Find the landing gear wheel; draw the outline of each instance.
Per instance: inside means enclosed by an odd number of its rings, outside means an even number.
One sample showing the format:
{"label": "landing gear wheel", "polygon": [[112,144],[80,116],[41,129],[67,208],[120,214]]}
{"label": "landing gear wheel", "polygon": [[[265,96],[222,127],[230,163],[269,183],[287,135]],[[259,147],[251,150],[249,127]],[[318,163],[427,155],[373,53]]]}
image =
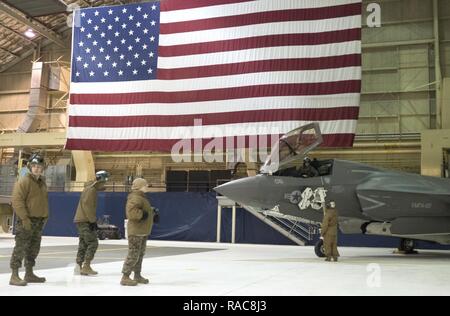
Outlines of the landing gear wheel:
{"label": "landing gear wheel", "polygon": [[408,239],[401,239],[400,244],[399,251],[403,252],[406,254],[417,254],[417,251],[415,251],[416,243],[414,240]]}
{"label": "landing gear wheel", "polygon": [[322,239],[321,239],[316,243],[315,248],[315,254],[320,258],[324,258],[325,256],[325,254],[324,243]]}
{"label": "landing gear wheel", "polygon": [[5,234],[10,232],[12,219],[11,216],[7,215],[2,215],[1,217],[0,215],[0,220],[1,228]]}
{"label": "landing gear wheel", "polygon": [[104,233],[102,232],[98,232],[98,239],[102,241],[106,239],[106,237]]}

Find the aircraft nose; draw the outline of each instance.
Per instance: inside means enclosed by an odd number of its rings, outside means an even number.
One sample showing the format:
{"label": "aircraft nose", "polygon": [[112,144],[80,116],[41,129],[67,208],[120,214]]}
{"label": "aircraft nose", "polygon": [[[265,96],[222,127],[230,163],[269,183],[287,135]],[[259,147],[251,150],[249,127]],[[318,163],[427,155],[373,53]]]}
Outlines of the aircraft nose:
{"label": "aircraft nose", "polygon": [[257,177],[252,177],[250,178],[246,178],[233,181],[227,183],[217,187],[213,189],[220,194],[227,197],[232,200],[240,204],[252,206],[254,204],[259,200],[261,191],[260,192],[259,183]]}

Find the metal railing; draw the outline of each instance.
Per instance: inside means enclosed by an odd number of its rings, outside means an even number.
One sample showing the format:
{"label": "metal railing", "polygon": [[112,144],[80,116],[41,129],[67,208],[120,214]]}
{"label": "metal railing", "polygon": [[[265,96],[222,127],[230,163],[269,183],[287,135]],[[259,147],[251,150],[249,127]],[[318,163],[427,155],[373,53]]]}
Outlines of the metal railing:
{"label": "metal railing", "polygon": [[311,241],[317,236],[319,231],[318,226],[311,224],[307,224],[303,222],[299,221],[294,221],[289,219],[267,215],[264,215],[268,218],[282,227],[291,234],[297,235],[303,239],[307,241]]}

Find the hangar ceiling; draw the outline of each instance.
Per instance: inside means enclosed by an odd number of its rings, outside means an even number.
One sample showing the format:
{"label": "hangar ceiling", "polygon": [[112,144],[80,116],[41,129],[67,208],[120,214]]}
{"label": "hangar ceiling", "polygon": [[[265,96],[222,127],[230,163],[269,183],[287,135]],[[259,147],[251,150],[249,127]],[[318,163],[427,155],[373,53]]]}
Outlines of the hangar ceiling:
{"label": "hangar ceiling", "polygon": [[56,44],[61,47],[66,47],[63,37],[63,33],[69,29],[67,25],[67,18],[71,13],[69,8],[74,6],[85,7],[93,7],[107,5],[114,5],[138,2],[143,1],[129,0],[40,0],[0,0],[0,73],[5,71],[22,60],[25,56],[29,56],[29,52],[39,47],[40,43],[44,40],[48,40]]}

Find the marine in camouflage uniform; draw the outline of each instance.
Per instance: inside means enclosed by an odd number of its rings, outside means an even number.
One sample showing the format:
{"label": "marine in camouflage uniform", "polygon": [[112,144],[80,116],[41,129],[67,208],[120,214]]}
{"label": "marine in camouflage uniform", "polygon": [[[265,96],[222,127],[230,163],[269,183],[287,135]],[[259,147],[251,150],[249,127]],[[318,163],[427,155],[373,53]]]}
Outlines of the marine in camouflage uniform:
{"label": "marine in camouflage uniform", "polygon": [[96,213],[97,203],[97,192],[105,190],[105,184],[110,174],[104,171],[101,171],[96,174],[96,181],[86,183],[85,188],[81,196],[74,220],[79,233],[79,246],[76,260],[77,264],[75,272],[85,276],[96,275],[99,274],[91,268],[91,263],[94,258],[99,245],[97,233],[97,217]]}
{"label": "marine in camouflage uniform", "polygon": [[[132,191],[128,197],[126,207],[126,215],[128,219],[128,227],[127,225],[128,235],[129,251],[122,270],[123,276],[121,281],[121,285],[128,286],[135,286],[138,284],[148,284],[149,280],[141,276],[142,266],[143,259],[145,255],[148,237],[151,233],[154,215],[154,210],[145,194],[148,190],[148,184],[146,180],[142,179],[137,179],[133,182]],[[130,279],[131,272],[134,272],[134,279]]]}
{"label": "marine in camouflage uniform", "polygon": [[337,245],[338,241],[338,213],[335,207],[335,202],[330,202],[326,207],[323,221],[322,226],[321,235],[324,241],[324,246],[326,261],[331,261],[331,257],[332,259],[337,262],[340,255],[338,251]]}
{"label": "marine in camouflage uniform", "polygon": [[[31,172],[19,179],[14,188],[12,196],[12,204],[17,220],[16,227],[15,246],[10,263],[12,274],[10,281],[10,285],[19,286],[25,286],[29,283],[42,283],[46,282],[46,278],[40,278],[34,274],[33,269],[40,251],[41,245],[42,234],[49,215],[48,198],[47,186],[44,177],[42,176],[45,166],[44,159],[38,155],[33,155],[28,166]],[[19,277],[19,270],[22,266],[23,260],[25,264],[26,272],[24,280]]]}

